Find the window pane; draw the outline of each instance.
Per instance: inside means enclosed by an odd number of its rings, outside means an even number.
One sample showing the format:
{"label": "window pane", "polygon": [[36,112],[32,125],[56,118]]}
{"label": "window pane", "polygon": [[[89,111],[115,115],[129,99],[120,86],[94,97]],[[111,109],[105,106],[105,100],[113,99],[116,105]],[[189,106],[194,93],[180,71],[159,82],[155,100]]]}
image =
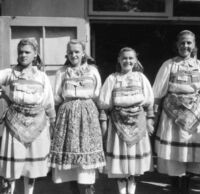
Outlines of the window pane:
{"label": "window pane", "polygon": [[50,79],[52,87],[53,89],[54,87],[55,77],[55,73],[57,69],[59,69],[61,65],[63,65],[66,59],[65,60],[66,50],[66,46],[69,40],[72,39],[77,38],[77,27],[45,27],[45,31],[46,33],[45,35],[44,46],[45,47],[40,50],[44,51],[44,61],[46,66],[45,70]]}
{"label": "window pane", "polygon": [[46,65],[59,65],[64,64],[65,60],[66,51],[66,47],[67,43],[70,39],[78,37],[77,36],[77,28],[75,27],[46,27],[45,29],[46,33],[45,35],[45,39],[44,46],[45,44],[44,53],[44,61]]}
{"label": "window pane", "polygon": [[165,10],[165,0],[93,0],[93,11],[116,11],[133,12],[164,12]]}

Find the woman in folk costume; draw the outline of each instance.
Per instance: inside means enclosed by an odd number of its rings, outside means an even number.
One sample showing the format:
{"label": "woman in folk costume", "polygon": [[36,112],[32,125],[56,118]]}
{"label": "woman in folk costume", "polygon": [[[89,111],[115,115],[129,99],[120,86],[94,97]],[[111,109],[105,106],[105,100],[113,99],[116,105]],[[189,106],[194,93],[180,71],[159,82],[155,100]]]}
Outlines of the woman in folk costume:
{"label": "woman in folk costume", "polygon": [[41,61],[38,55],[38,46],[36,40],[32,38],[28,39],[22,39],[18,45],[18,64],[11,68],[0,70],[0,86],[9,86],[9,94],[5,95],[5,91],[1,90],[1,97],[5,97],[8,102],[8,109],[5,114],[4,121],[4,126],[0,154],[0,175],[11,182],[11,193],[14,194],[15,180],[21,178],[19,177],[24,176],[24,194],[33,194],[34,179],[38,177],[43,177],[47,175],[48,171],[48,157],[50,149],[50,124],[54,124],[55,118],[54,103],[53,94],[49,80],[46,74],[40,70],[42,66]]}
{"label": "woman in folk costume", "polygon": [[172,178],[172,188],[179,189],[179,193],[188,193],[189,179],[188,173],[200,174],[200,125],[199,121],[200,117],[200,63],[196,56],[197,49],[195,43],[195,36],[193,32],[186,30],[179,32],[177,39],[178,56],[165,61],[158,73],[153,88],[155,99],[155,111],[158,124],[156,139],[156,150],[158,158],[158,172],[170,175]]}
{"label": "woman in folk costume", "polygon": [[98,71],[94,64],[89,57],[86,56],[85,50],[85,46],[81,41],[75,40],[70,40],[67,46],[67,60],[64,66],[58,70],[56,75],[55,90],[54,92],[56,105],[59,106],[53,141],[51,151],[51,165],[53,173],[53,181],[56,183],[66,182],[71,181],[72,185],[72,193],[79,193],[79,187],[83,189],[85,193],[90,194],[94,193],[95,174],[97,169],[105,166],[105,158],[102,143],[102,135],[99,120],[99,113],[96,105],[96,101],[100,91],[101,85],[101,79]]}
{"label": "woman in folk costume", "polygon": [[[142,72],[143,68],[137,58],[136,52],[132,48],[127,47],[120,49],[118,60],[122,71],[109,75],[102,87],[99,99],[99,107],[108,111],[108,124],[106,152],[107,164],[107,172],[109,178],[117,178],[118,186],[120,194],[134,194],[136,187],[134,176],[140,175],[147,171],[151,170],[152,166],[151,149],[148,133],[153,133],[153,108],[154,98],[151,86],[148,80]],[[102,120],[102,126],[105,126]]]}

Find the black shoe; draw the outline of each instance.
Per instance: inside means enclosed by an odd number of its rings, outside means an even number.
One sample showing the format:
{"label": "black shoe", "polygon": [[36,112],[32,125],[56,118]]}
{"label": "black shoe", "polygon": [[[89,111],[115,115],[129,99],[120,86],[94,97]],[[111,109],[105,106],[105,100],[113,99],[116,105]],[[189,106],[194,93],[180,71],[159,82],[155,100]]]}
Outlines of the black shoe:
{"label": "black shoe", "polygon": [[80,194],[79,187],[78,188],[78,183],[75,181],[71,181],[70,184],[70,189],[72,192],[72,194]]}
{"label": "black shoe", "polygon": [[11,192],[11,187],[10,182],[2,177],[0,177],[0,194],[10,194]]}
{"label": "black shoe", "polygon": [[94,185],[87,185],[85,188],[85,194],[94,194],[95,192]]}
{"label": "black shoe", "polygon": [[189,194],[189,189],[190,181],[190,177],[188,176],[183,176],[182,178],[181,176],[181,181],[180,188],[181,194]]}
{"label": "black shoe", "polygon": [[95,189],[93,184],[79,184],[80,192],[82,194],[94,194],[95,193]]}
{"label": "black shoe", "polygon": [[175,194],[179,194],[180,192],[180,178],[177,176],[173,176],[169,179],[171,179],[171,188],[170,186],[171,193]]}

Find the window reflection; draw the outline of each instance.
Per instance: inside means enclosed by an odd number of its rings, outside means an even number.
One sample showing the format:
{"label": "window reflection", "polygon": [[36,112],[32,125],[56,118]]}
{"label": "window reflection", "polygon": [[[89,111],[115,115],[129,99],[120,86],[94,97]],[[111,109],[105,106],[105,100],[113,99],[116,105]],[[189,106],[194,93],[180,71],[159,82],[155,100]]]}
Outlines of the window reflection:
{"label": "window reflection", "polygon": [[133,12],[164,12],[165,10],[165,0],[93,0],[93,11],[116,11]]}

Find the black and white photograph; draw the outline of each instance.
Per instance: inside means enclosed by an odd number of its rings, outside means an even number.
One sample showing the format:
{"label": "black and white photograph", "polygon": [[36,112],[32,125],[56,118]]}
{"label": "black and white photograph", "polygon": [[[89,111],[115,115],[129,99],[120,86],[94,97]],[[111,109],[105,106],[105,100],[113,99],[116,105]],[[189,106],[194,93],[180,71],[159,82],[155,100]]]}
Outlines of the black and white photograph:
{"label": "black and white photograph", "polygon": [[200,194],[200,50],[200,0],[0,0],[0,194]]}

